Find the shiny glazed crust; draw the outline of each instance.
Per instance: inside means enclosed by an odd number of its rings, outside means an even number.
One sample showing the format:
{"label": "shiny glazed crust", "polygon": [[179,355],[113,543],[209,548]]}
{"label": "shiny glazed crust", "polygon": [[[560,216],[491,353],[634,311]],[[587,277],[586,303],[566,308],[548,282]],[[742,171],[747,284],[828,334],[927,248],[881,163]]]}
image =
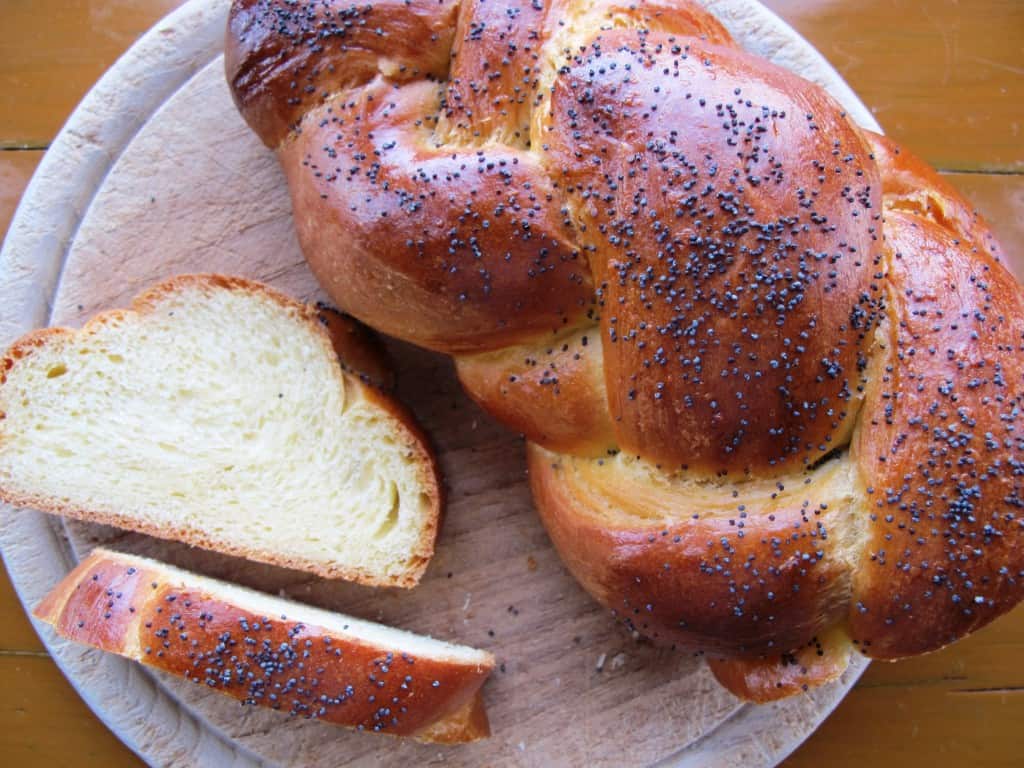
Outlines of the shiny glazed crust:
{"label": "shiny glazed crust", "polygon": [[[161,297],[191,287],[245,292],[261,300],[274,302],[303,319],[310,334],[325,339],[338,355],[346,387],[357,397],[371,401],[390,416],[395,438],[406,447],[411,461],[416,465],[419,485],[431,502],[427,523],[419,540],[410,554],[410,569],[383,582],[377,575],[357,569],[340,567],[325,568],[321,563],[295,559],[270,550],[255,550],[239,547],[231,537],[220,537],[201,527],[183,525],[179,527],[154,526],[136,517],[77,507],[49,495],[23,492],[0,485],[0,500],[11,505],[136,531],[160,538],[170,539],[248,559],[314,573],[326,578],[342,578],[370,585],[412,588],[418,583],[433,554],[443,499],[440,475],[430,443],[407,409],[377,386],[390,384],[391,372],[384,353],[369,331],[335,311],[301,303],[261,283],[242,278],[212,274],[179,275],[157,284],[138,296],[127,310],[112,310],[95,316],[79,330],[55,327],[33,331],[15,342],[6,352],[0,364],[0,388],[6,382],[9,371],[39,348],[64,336],[91,333],[104,324],[120,322],[132,314],[145,314],[158,305]],[[5,414],[0,410],[0,439]]]}
{"label": "shiny glazed crust", "polygon": [[841,629],[832,629],[820,637],[814,637],[804,645],[784,654],[751,659],[744,658],[708,659],[709,667],[720,684],[742,699],[756,703],[766,703],[797,694],[838,679],[848,666],[852,647],[849,639]]}
{"label": "shiny glazed crust", "polygon": [[[719,510],[730,491],[712,486],[702,490],[683,484],[662,484],[637,462],[585,459],[555,454],[531,444],[528,450],[531,489],[547,530],[567,566],[590,593],[614,611],[627,626],[661,643],[702,650],[713,655],[747,655],[791,650],[844,617],[849,581],[849,547],[839,533],[849,522],[850,468],[834,462],[812,476],[812,483],[779,493],[772,481],[736,500],[732,515]],[[822,510],[822,498],[831,501]]]}
{"label": "shiny glazed crust", "polygon": [[[474,400],[530,441],[531,482],[539,512],[566,565],[589,591],[632,629],[662,642],[709,653],[722,684],[751,701],[776,699],[838,676],[852,647],[879,659],[938,649],[1012,608],[1024,594],[1020,410],[1024,402],[1021,287],[998,262],[999,247],[983,219],[927,165],[890,141],[857,127],[821,88],[737,48],[721,25],[695,2],[512,2],[372,3],[350,12],[342,3],[235,2],[229,33],[228,78],[246,121],[275,149],[288,176],[304,254],[323,285],[342,308],[383,331],[455,356],[460,379]],[[416,23],[422,51],[388,43]],[[306,49],[320,48],[326,67],[309,67]],[[377,29],[375,40],[349,26]]]}
{"label": "shiny glazed crust", "polygon": [[1019,428],[1024,394],[1024,367],[1021,362],[1024,338],[1024,295],[1014,278],[983,250],[969,250],[953,231],[925,217],[894,209],[885,215],[889,249],[890,335],[882,355],[884,366],[867,397],[855,449],[868,498],[868,533],[854,577],[854,599],[850,613],[850,633],[865,653],[876,658],[898,658],[939,648],[985,625],[1021,600],[1024,559],[1021,508],[1024,503],[1024,435]]}
{"label": "shiny glazed crust", "polygon": [[570,335],[553,338],[544,350],[532,345],[511,346],[496,351],[456,357],[456,370],[462,386],[474,400],[509,427],[523,433],[529,440],[546,446],[552,450],[576,455],[603,456],[616,445],[614,427],[608,406],[599,328],[593,326],[585,326]]}
{"label": "shiny glazed crust", "polygon": [[[456,657],[413,655],[399,645],[384,645],[302,621],[305,606],[295,603],[289,616],[267,616],[241,602],[232,602],[210,594],[202,583],[189,583],[190,574],[170,570],[153,561],[97,548],[57,585],[33,612],[64,638],[129,658],[207,686],[247,704],[267,707],[298,716],[363,730],[450,744],[489,737],[489,727],[479,690],[493,667],[493,658],[481,652],[473,663]],[[254,678],[247,673],[259,669]]]}

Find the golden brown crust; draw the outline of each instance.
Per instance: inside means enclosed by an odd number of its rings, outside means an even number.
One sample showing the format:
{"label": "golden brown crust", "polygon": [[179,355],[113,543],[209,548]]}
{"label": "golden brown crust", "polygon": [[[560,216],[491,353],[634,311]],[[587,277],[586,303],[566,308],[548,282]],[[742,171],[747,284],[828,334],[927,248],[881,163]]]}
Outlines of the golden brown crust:
{"label": "golden brown crust", "polygon": [[850,639],[840,628],[827,631],[821,638],[815,638],[794,652],[754,659],[741,658],[709,659],[708,664],[718,682],[739,698],[759,704],[767,703],[800,693],[838,679],[848,666],[852,651]]}
{"label": "golden brown crust", "polygon": [[915,155],[886,137],[870,131],[865,132],[882,177],[885,210],[903,210],[933,221],[961,241],[966,248],[974,249],[1001,261],[1002,249],[985,219],[973,209],[960,193],[930,166]]}
{"label": "golden brown crust", "polygon": [[865,288],[882,255],[874,218],[880,206],[880,183],[861,134],[824,90],[746,53],[688,42],[684,54],[665,36],[617,30],[603,34],[556,84],[552,97],[552,125],[546,162],[575,193],[570,200],[589,236],[589,255],[599,296],[607,389],[619,446],[667,467],[738,474],[812,464],[847,439],[859,404],[856,395],[877,297]]}
{"label": "golden brown crust", "polygon": [[[85,509],[46,495],[25,493],[13,488],[0,486],[0,500],[15,507],[27,508],[140,532],[155,537],[180,541],[195,546],[274,565],[314,573],[325,578],[340,578],[374,586],[415,587],[433,555],[442,500],[440,473],[427,439],[410,412],[391,397],[356,376],[341,372],[348,395],[372,402],[392,416],[394,430],[416,463],[420,485],[429,500],[430,518],[411,553],[409,567],[401,573],[384,578],[363,569],[344,566],[328,566],[267,551],[257,551],[241,546],[230,536],[218,537],[211,531],[185,524],[173,528],[158,525],[107,510]],[[6,352],[0,365],[0,387],[6,380],[6,374],[18,362],[46,344],[73,334],[90,335],[105,324],[122,321],[132,313],[145,314],[159,305],[161,298],[189,287],[245,291],[275,302],[295,316],[305,320],[310,333],[325,339],[334,349],[336,342],[320,319],[320,309],[297,301],[263,284],[243,278],[212,274],[179,275],[152,286],[134,299],[129,309],[104,312],[89,320],[81,329],[51,328],[34,331],[14,343]],[[343,351],[358,347],[349,339]],[[368,358],[371,353],[368,349],[359,353]]]}
{"label": "golden brown crust", "polygon": [[[668,34],[677,37],[694,38],[707,44],[738,48],[726,29],[716,17],[709,13],[702,5],[691,0],[646,0],[638,3],[634,0],[595,0],[587,17],[594,26],[606,29],[620,25]],[[561,6],[572,6],[572,2],[563,2]]]}
{"label": "golden brown crust", "polygon": [[456,357],[456,368],[460,382],[467,393],[501,422],[549,450],[583,456],[606,456],[615,446],[615,437],[605,390],[599,328],[588,326],[568,336],[555,336],[545,345],[515,346],[492,352]]}
{"label": "golden brown crust", "polygon": [[386,392],[392,392],[395,387],[395,375],[386,351],[377,336],[366,326],[341,313],[335,309],[322,304],[317,304],[318,317],[327,331],[342,368],[358,377],[363,381],[373,385]]}
{"label": "golden brown crust", "polygon": [[[449,140],[471,146],[498,138],[505,144],[524,146],[529,139],[531,118],[542,68],[538,60],[541,34],[550,11],[546,4],[524,0],[507,0],[497,3],[486,0],[462,0],[459,4],[459,14],[451,51],[452,64],[445,87],[445,97],[439,118],[444,124],[440,132]],[[503,76],[488,78],[487,73],[497,64]],[[521,72],[523,77],[509,76]]]}
{"label": "golden brown crust", "polygon": [[[493,348],[559,329],[591,308],[593,289],[562,199],[532,155],[493,144],[497,136],[520,148],[529,143],[530,113],[542,100],[546,65],[537,55],[545,40],[563,32],[557,21],[563,12],[579,12],[564,3],[400,3],[389,0],[357,7],[339,2],[297,3],[238,1],[231,7],[225,68],[241,113],[268,145],[277,148],[291,187],[300,242],[317,277],[342,309],[396,336],[445,352],[469,352]],[[590,8],[586,24],[629,24],[726,43],[730,38],[718,22],[693,3],[602,3]]]}
{"label": "golden brown crust", "polygon": [[528,451],[530,482],[538,512],[564,563],[585,588],[630,628],[658,641],[708,653],[747,656],[787,651],[803,645],[845,616],[849,594],[849,565],[839,530],[848,520],[847,467],[837,461],[807,479],[795,477],[794,488],[777,490],[770,482],[759,494],[745,493],[727,506],[728,488],[710,490],[712,505],[700,504],[688,486],[656,485],[645,475],[616,461],[588,460],[554,454],[530,444]]}
{"label": "golden brown crust", "polygon": [[[421,117],[437,105],[437,87],[427,81],[396,90],[379,78],[349,98],[340,99],[306,116],[302,133],[278,151],[290,184],[300,244],[321,284],[343,310],[389,334],[443,352],[467,352],[503,346],[529,336],[557,331],[586,312],[594,296],[585,262],[574,244],[575,235],[560,209],[560,202],[546,175],[532,158],[497,146],[481,156],[475,148],[433,147]],[[454,227],[450,215],[454,206],[460,211],[461,223]]]}
{"label": "golden brown crust", "polygon": [[[593,293],[581,249],[600,278],[601,321],[611,412],[621,447],[673,467],[735,472],[816,460],[848,437],[857,405],[855,395],[875,297],[862,288],[879,255],[872,217],[879,206],[880,184],[862,136],[823,90],[734,48],[719,23],[695,5],[601,3],[586,11],[571,4],[516,3],[511,9],[467,0],[461,4],[444,95],[429,78],[411,82],[367,71],[352,90],[321,71],[318,83],[334,100],[307,104],[301,128],[279,151],[292,191],[300,239],[314,272],[341,307],[391,334],[449,353],[489,350],[555,330],[589,310]],[[560,45],[557,21],[568,14],[586,34],[568,43],[566,61],[553,87],[542,145],[524,153],[530,111],[546,109],[546,44]],[[302,10],[251,11],[245,3],[236,6],[250,33],[271,18],[291,31]],[[693,237],[701,241],[705,266],[664,270],[664,259]],[[682,230],[666,241],[666,221],[647,215],[647,188],[660,188],[658,208],[673,208]],[[698,163],[677,156],[665,164],[677,125],[687,125]],[[636,175],[628,166],[653,138],[666,156]],[[636,225],[623,237],[621,208],[593,205],[593,201],[632,200]],[[645,300],[649,280],[684,297],[681,303]],[[284,48],[294,43],[295,32],[262,30],[260,39],[277,37]],[[685,94],[661,75],[667,66],[684,76]],[[614,109],[619,102],[655,105],[650,111]],[[671,174],[676,160],[691,169],[685,180]],[[636,378],[635,370],[651,365],[659,374]],[[744,253],[762,253],[762,263],[746,264]],[[751,418],[750,401],[760,400],[760,419]],[[729,111],[733,123],[723,131],[717,120]],[[490,62],[501,60],[501,69],[483,78]],[[633,73],[621,84],[618,71]]]}
{"label": "golden brown crust", "polygon": [[888,272],[891,329],[883,375],[867,396],[856,450],[870,505],[869,534],[856,575],[850,617],[850,633],[863,652],[875,658],[896,658],[937,649],[981,627],[1016,605],[1024,594],[1024,534],[1021,513],[1024,502],[1024,370],[1024,292],[1012,275],[985,253],[972,253],[950,230],[914,213],[894,209],[886,213],[886,237],[892,252]]}
{"label": "golden brown crust", "polygon": [[434,743],[454,744],[477,740],[491,736],[489,722],[482,694],[479,689],[475,695],[458,709],[417,732],[413,735],[417,740]]}
{"label": "golden brown crust", "polygon": [[[1024,345],[1020,288],[991,257],[1000,253],[988,227],[935,171],[885,138],[860,130],[818,86],[737,49],[724,28],[701,7],[685,0],[495,3],[461,0],[448,70],[418,80],[368,74],[360,84],[316,102],[278,154],[289,179],[303,248],[318,279],[341,306],[386,332],[456,355],[459,377],[474,400],[530,440],[531,481],[542,516],[566,563],[587,589],[642,632],[725,655],[795,651],[836,624],[848,625],[861,650],[882,658],[934,647],[975,628],[1020,600],[1024,561],[1017,517],[1022,503],[1019,421]],[[797,674],[764,658],[718,667],[745,696],[765,698],[828,679],[840,666],[830,655]],[[832,467],[847,473],[843,505],[807,518],[803,502],[816,509],[817,480]],[[793,484],[812,478],[795,508],[742,497],[764,481]],[[945,563],[938,575],[984,601],[969,609],[934,602],[952,588],[928,586],[938,558],[952,553],[968,565]],[[934,506],[979,491],[982,517],[933,521]],[[598,325],[601,355],[549,348],[549,340]],[[532,236],[496,220],[495,189],[525,210]],[[976,376],[924,363],[955,343],[952,362],[987,358],[989,371]],[[620,451],[643,458],[649,477],[589,460]],[[959,401],[922,414],[941,377],[951,378]],[[545,269],[524,279],[521,268],[543,254]],[[738,492],[707,501],[715,482]],[[871,457],[895,451],[896,459],[879,468]],[[913,638],[911,615],[931,629]],[[880,498],[895,509],[870,517]],[[933,432],[905,442],[925,422]],[[946,306],[942,317],[913,313]],[[888,253],[899,242],[902,267]]]}
{"label": "golden brown crust", "polygon": [[[413,655],[402,648],[383,646],[284,616],[265,616],[245,606],[217,598],[146,561],[98,549],[76,567],[38,606],[34,615],[53,626],[59,635],[189,679],[252,705],[258,705],[343,726],[446,743],[474,740],[489,735],[485,711],[476,706],[473,720],[466,720],[465,711],[479,701],[479,689],[493,668],[493,657],[481,663]],[[295,604],[295,613],[302,616],[303,606]]]}
{"label": "golden brown crust", "polygon": [[448,58],[458,3],[451,0],[375,0],[371,3],[331,2],[282,3],[265,0],[234,0],[230,10],[225,50],[225,70],[235,103],[254,132],[271,148],[277,147],[298,124],[308,110],[346,88],[366,83],[379,73],[397,81],[444,76],[448,69]]}

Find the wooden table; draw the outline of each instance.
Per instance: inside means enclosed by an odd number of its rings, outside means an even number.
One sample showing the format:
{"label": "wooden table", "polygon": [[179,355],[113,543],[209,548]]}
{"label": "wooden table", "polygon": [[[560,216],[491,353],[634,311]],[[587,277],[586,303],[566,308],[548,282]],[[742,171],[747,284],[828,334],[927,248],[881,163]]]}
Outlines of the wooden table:
{"label": "wooden table", "polygon": [[[993,222],[1019,278],[1024,274],[1024,4],[1017,0],[870,0],[850,5],[827,0],[764,0],[823,52],[870,107],[887,132],[942,170]],[[944,651],[905,662],[873,665],[827,722],[785,764],[786,768],[876,766],[1017,766],[1024,758],[1024,663],[1024,605],[989,628]],[[24,187],[56,132],[84,93],[121,52],[161,16],[180,4],[178,0],[14,0],[4,4],[0,36],[0,223],[4,234]],[[85,707],[50,659],[27,620],[4,572],[0,581],[0,727],[0,754],[7,766],[132,766],[140,763]]]}

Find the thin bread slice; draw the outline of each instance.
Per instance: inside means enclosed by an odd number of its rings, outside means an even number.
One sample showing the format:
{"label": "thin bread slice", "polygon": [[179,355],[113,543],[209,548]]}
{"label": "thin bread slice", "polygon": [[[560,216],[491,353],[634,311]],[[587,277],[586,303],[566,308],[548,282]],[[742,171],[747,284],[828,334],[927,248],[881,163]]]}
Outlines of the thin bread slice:
{"label": "thin bread slice", "polygon": [[100,548],[93,551],[48,594],[34,611],[36,617],[52,626],[59,635],[183,677],[236,698],[244,704],[264,706],[290,714],[363,730],[447,743],[471,741],[489,736],[489,725],[479,689],[494,667],[494,657],[486,652],[351,618],[191,573],[149,559]]}
{"label": "thin bread slice", "polygon": [[[137,298],[129,310],[102,313],[78,331],[58,327],[36,331],[12,345],[0,366],[0,499],[14,505],[112,525],[256,560],[374,585],[412,587],[418,582],[433,552],[442,498],[434,460],[421,432],[402,406],[368,382],[385,375],[376,352],[347,317],[331,316],[252,281],[213,275],[188,275],[162,282]],[[363,378],[340,368],[337,352],[375,370]]]}

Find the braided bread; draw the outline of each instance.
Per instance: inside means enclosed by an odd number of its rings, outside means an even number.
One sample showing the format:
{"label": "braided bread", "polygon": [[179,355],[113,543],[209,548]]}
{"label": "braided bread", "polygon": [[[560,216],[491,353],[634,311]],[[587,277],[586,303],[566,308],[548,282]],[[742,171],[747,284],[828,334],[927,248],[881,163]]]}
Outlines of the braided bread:
{"label": "braided bread", "polygon": [[886,660],[936,649],[989,622],[1020,601],[1024,576],[1021,405],[1024,398],[1024,299],[984,221],[926,165],[881,136],[858,127],[823,89],[739,48],[716,18],[690,0],[509,0],[381,0],[366,5],[236,0],[231,11],[226,58],[228,79],[242,116],[279,158],[290,185],[300,243],[319,282],[345,311],[389,334],[453,356],[464,389],[491,414],[526,436],[531,481],[539,513],[566,565],[590,593],[643,636],[707,653],[720,682],[747,699],[765,702],[835,678],[853,650]]}

